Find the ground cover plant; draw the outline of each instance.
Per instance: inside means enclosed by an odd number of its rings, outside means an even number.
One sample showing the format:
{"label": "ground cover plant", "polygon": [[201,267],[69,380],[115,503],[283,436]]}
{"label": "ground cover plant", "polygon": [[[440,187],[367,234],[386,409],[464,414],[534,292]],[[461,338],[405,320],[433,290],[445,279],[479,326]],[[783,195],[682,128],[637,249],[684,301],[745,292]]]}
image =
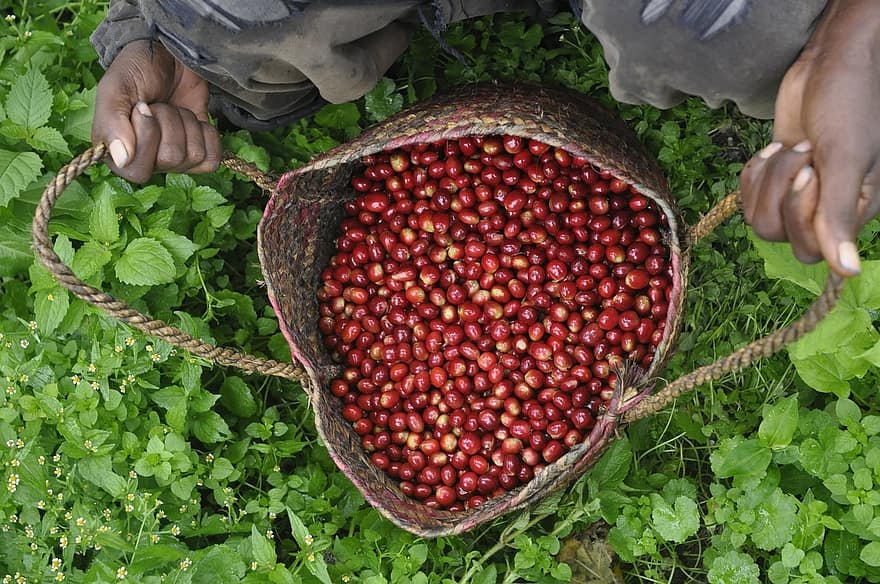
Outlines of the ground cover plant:
{"label": "ground cover plant", "polygon": [[[245,376],[206,363],[111,321],[62,290],[33,259],[28,228],[40,190],[68,158],[87,146],[98,66],[87,38],[107,8],[97,0],[0,1],[0,355],[0,579],[4,582],[477,582],[710,582],[714,584],[880,582],[880,416],[874,397],[877,380],[880,259],[873,222],[862,232],[863,275],[849,284],[842,304],[810,339],[759,365],[686,396],[665,412],[632,425],[591,472],[562,495],[459,537],[423,540],[401,531],[373,511],[331,461],[316,434],[305,395],[287,381]],[[257,188],[224,170],[209,176],[157,176],[148,186],[134,187],[96,167],[70,187],[58,205],[53,227],[56,249],[81,277],[200,337],[282,359],[290,357],[265,297],[255,250],[255,229],[264,201]],[[443,34],[445,48],[424,32],[376,89],[357,103],[329,107],[287,129],[257,135],[224,127],[224,146],[265,169],[288,170],[439,88],[491,78],[541,80],[579,89],[618,111],[660,160],[687,219],[692,222],[734,187],[742,163],[769,138],[770,125],[740,116],[733,108],[712,111],[694,100],[668,111],[613,103],[598,45],[566,14],[538,24],[512,14],[456,25]],[[820,288],[825,268],[799,265],[785,246],[756,241],[737,217],[695,248],[684,334],[664,377],[672,379],[796,318]]]}

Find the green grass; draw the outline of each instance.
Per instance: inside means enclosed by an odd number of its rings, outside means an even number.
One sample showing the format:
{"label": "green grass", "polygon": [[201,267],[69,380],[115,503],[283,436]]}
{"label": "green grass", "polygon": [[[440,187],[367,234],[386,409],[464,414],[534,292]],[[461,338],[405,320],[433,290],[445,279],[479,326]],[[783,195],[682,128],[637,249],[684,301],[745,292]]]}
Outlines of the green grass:
{"label": "green grass", "polygon": [[[458,537],[422,540],[394,527],[371,508],[332,462],[317,436],[307,398],[299,388],[281,380],[236,375],[118,325],[64,292],[32,261],[28,228],[40,190],[69,157],[88,146],[90,110],[100,69],[87,39],[106,9],[105,1],[0,2],[7,20],[0,23],[0,162],[0,265],[0,373],[5,379],[0,409],[0,578],[76,582],[223,582],[504,583],[525,582],[710,582],[714,584],[880,582],[880,438],[875,395],[877,330],[878,224],[868,225],[861,238],[866,274],[851,286],[838,322],[862,324],[854,334],[828,329],[794,349],[698,389],[662,412],[629,426],[594,469],[563,494]],[[607,92],[607,73],[596,41],[565,13],[538,25],[513,14],[456,24],[443,35],[446,42],[465,56],[462,64],[423,31],[374,92],[354,104],[327,107],[312,118],[273,132],[253,134],[224,127],[224,146],[266,169],[286,171],[360,132],[365,126],[439,90],[490,78],[557,83],[586,93],[618,112],[660,162],[687,221],[692,222],[735,187],[742,163],[770,138],[770,124],[742,116],[732,107],[712,111],[694,99],[668,111],[616,103]],[[147,187],[135,188],[96,167],[63,195],[53,226],[56,246],[90,282],[132,302],[137,308],[209,340],[281,359],[290,357],[261,285],[254,232],[265,200],[227,170],[194,179],[158,176]],[[817,274],[795,262],[785,247],[756,244],[738,216],[694,248],[681,347],[661,376],[670,381],[798,318],[814,296]],[[163,260],[137,285],[123,258],[142,258],[130,241],[141,238]]]}

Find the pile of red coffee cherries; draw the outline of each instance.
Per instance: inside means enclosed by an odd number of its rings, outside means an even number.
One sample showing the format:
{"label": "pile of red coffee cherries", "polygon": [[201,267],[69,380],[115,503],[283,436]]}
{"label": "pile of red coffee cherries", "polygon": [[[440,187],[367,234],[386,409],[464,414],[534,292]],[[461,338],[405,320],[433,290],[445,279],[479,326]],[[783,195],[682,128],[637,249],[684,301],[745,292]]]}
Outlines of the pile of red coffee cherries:
{"label": "pile of red coffee cherries", "polygon": [[402,491],[432,507],[463,511],[524,483],[586,438],[611,396],[620,368],[625,362],[647,370],[664,335],[673,271],[661,233],[667,221],[654,202],[611,174],[562,149],[515,136],[486,135],[415,145],[363,158],[365,170],[350,181],[358,196],[347,203],[335,254],[322,274],[319,327],[327,348],[345,367],[342,377],[331,382],[331,392],[342,400],[342,414],[353,426],[373,464],[398,480]]}

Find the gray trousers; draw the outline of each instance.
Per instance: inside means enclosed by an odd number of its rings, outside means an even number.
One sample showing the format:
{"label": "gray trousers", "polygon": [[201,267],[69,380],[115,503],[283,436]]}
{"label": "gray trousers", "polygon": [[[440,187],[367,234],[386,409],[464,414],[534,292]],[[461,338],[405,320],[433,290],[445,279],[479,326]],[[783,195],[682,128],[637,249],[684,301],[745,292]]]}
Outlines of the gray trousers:
{"label": "gray trousers", "polygon": [[[238,126],[254,129],[277,127],[312,112],[326,102],[339,103],[355,99],[369,91],[407,47],[413,31],[423,22],[438,26],[480,15],[509,11],[526,11],[532,14],[569,7],[547,0],[249,0],[113,0],[108,15],[91,37],[103,66],[108,66],[122,47],[133,40],[156,39],[212,86],[212,105]],[[620,101],[671,107],[689,95],[701,96],[712,107],[730,99],[749,116],[772,117],[774,98],[783,74],[806,42],[827,0],[582,0],[574,5],[586,27],[601,41],[609,65],[611,93]]]}

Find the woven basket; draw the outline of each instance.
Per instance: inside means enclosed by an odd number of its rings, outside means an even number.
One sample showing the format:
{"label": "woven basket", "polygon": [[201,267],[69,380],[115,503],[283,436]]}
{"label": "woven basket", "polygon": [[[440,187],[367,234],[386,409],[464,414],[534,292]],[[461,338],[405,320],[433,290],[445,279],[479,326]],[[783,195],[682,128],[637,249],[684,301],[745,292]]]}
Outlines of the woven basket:
{"label": "woven basket", "polygon": [[[106,154],[102,144],[88,151],[66,166],[44,193],[34,221],[34,247],[46,268],[69,290],[125,322],[208,359],[249,371],[299,380],[312,401],[318,431],[333,459],[374,507],[400,527],[428,538],[461,533],[510,511],[527,506],[570,484],[592,465],[612,441],[620,425],[659,410],[684,391],[771,354],[810,331],[833,306],[840,293],[843,281],[832,275],[822,295],[801,320],[655,391],[653,380],[673,350],[680,328],[686,293],[690,243],[710,231],[737,207],[737,195],[727,197],[695,227],[688,231],[682,223],[664,177],[655,161],[623,123],[593,101],[571,91],[530,86],[488,84],[465,88],[428,100],[371,128],[352,141],[342,145],[279,179],[258,229],[259,254],[270,299],[298,366],[272,361],[203,343],[160,321],[152,320],[99,290],[83,284],[55,254],[47,230],[53,204],[70,181]],[[508,134],[533,139],[585,157],[599,168],[607,170],[656,202],[669,221],[663,237],[673,262],[673,281],[666,331],[647,374],[636,387],[619,384],[612,399],[585,441],[537,474],[529,483],[485,502],[478,508],[457,512],[429,508],[402,493],[396,481],[371,463],[351,425],[341,417],[341,402],[329,392],[329,383],[342,372],[324,348],[317,326],[319,315],[316,294],[321,272],[333,252],[344,203],[355,197],[350,178],[363,169],[362,156],[415,143],[489,134]],[[230,159],[225,164],[254,178],[263,188],[271,188],[275,182],[246,164]]]}

